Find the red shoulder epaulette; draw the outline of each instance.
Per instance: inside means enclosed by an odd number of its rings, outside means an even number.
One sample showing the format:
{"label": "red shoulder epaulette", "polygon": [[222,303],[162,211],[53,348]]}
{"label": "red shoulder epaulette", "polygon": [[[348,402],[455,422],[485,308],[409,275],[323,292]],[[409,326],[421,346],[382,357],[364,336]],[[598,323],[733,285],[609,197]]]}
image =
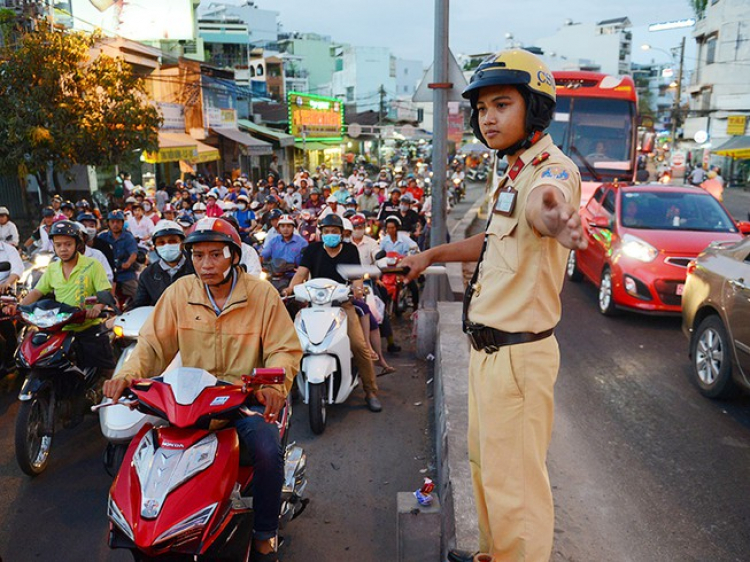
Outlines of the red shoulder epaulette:
{"label": "red shoulder epaulette", "polygon": [[532,161],[532,166],[536,167],[537,166],[538,166],[544,162],[549,159],[550,155],[548,152],[544,152],[536,156]]}

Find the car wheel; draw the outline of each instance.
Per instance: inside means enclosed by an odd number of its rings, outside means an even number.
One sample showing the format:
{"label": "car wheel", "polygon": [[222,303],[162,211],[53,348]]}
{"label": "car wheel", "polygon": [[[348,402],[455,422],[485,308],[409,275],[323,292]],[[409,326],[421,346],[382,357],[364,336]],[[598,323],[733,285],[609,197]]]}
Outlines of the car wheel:
{"label": "car wheel", "polygon": [[615,304],[613,294],[613,283],[611,271],[607,266],[602,273],[598,296],[599,311],[606,316],[612,316],[618,313]]}
{"label": "car wheel", "polygon": [[720,318],[714,314],[703,319],[696,330],[691,342],[692,347],[691,351],[694,381],[702,395],[711,398],[727,398],[735,395],[738,389],[732,377],[732,362],[728,335]]}
{"label": "car wheel", "polygon": [[581,281],[583,277],[582,273],[578,267],[577,262],[577,253],[574,251],[570,251],[567,263],[566,269],[566,273],[569,280],[573,282],[577,282]]}

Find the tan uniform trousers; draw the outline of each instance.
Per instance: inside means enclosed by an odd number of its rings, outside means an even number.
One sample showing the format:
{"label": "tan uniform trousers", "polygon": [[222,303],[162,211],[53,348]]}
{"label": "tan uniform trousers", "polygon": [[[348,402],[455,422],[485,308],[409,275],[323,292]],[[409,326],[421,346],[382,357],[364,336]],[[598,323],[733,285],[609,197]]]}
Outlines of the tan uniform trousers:
{"label": "tan uniform trousers", "polygon": [[358,370],[366,394],[373,393],[377,393],[378,389],[373,364],[369,354],[369,345],[366,343],[359,318],[354,307],[351,303],[345,303],[341,308],[346,312],[347,316],[348,336],[350,340],[350,345],[354,356],[353,360]]}
{"label": "tan uniform trousers", "polygon": [[498,562],[548,562],[552,549],[554,526],[554,508],[546,464],[546,459],[553,423],[553,392],[559,366],[559,351],[556,339],[552,336],[539,341],[502,347],[494,355],[472,349],[469,373],[469,412],[468,449],[479,521],[481,551],[494,555]]}

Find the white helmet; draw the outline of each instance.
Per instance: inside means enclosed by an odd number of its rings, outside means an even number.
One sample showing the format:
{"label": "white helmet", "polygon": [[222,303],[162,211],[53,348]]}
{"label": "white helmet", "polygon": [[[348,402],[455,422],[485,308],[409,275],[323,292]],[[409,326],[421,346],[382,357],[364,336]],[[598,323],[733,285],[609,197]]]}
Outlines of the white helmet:
{"label": "white helmet", "polygon": [[193,205],[192,209],[195,213],[195,211],[200,211],[205,212],[207,209],[206,205],[202,202],[198,202]]}
{"label": "white helmet", "polygon": [[156,224],[152,236],[154,241],[157,237],[171,235],[176,235],[183,239],[185,238],[184,230],[176,221],[168,220],[161,220]]}
{"label": "white helmet", "polygon": [[343,218],[343,230],[346,231],[353,231],[353,226],[351,222],[348,218]]}

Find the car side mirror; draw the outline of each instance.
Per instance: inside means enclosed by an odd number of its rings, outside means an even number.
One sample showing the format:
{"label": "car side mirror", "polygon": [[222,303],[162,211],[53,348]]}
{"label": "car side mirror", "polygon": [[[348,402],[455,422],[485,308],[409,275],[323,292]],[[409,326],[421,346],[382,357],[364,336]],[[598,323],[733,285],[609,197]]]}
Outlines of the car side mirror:
{"label": "car side mirror", "polygon": [[604,216],[595,216],[589,223],[591,227],[600,229],[611,230],[610,222],[608,218]]}
{"label": "car side mirror", "polygon": [[740,232],[745,236],[749,236],[750,234],[750,222],[748,221],[737,221],[737,226]]}

